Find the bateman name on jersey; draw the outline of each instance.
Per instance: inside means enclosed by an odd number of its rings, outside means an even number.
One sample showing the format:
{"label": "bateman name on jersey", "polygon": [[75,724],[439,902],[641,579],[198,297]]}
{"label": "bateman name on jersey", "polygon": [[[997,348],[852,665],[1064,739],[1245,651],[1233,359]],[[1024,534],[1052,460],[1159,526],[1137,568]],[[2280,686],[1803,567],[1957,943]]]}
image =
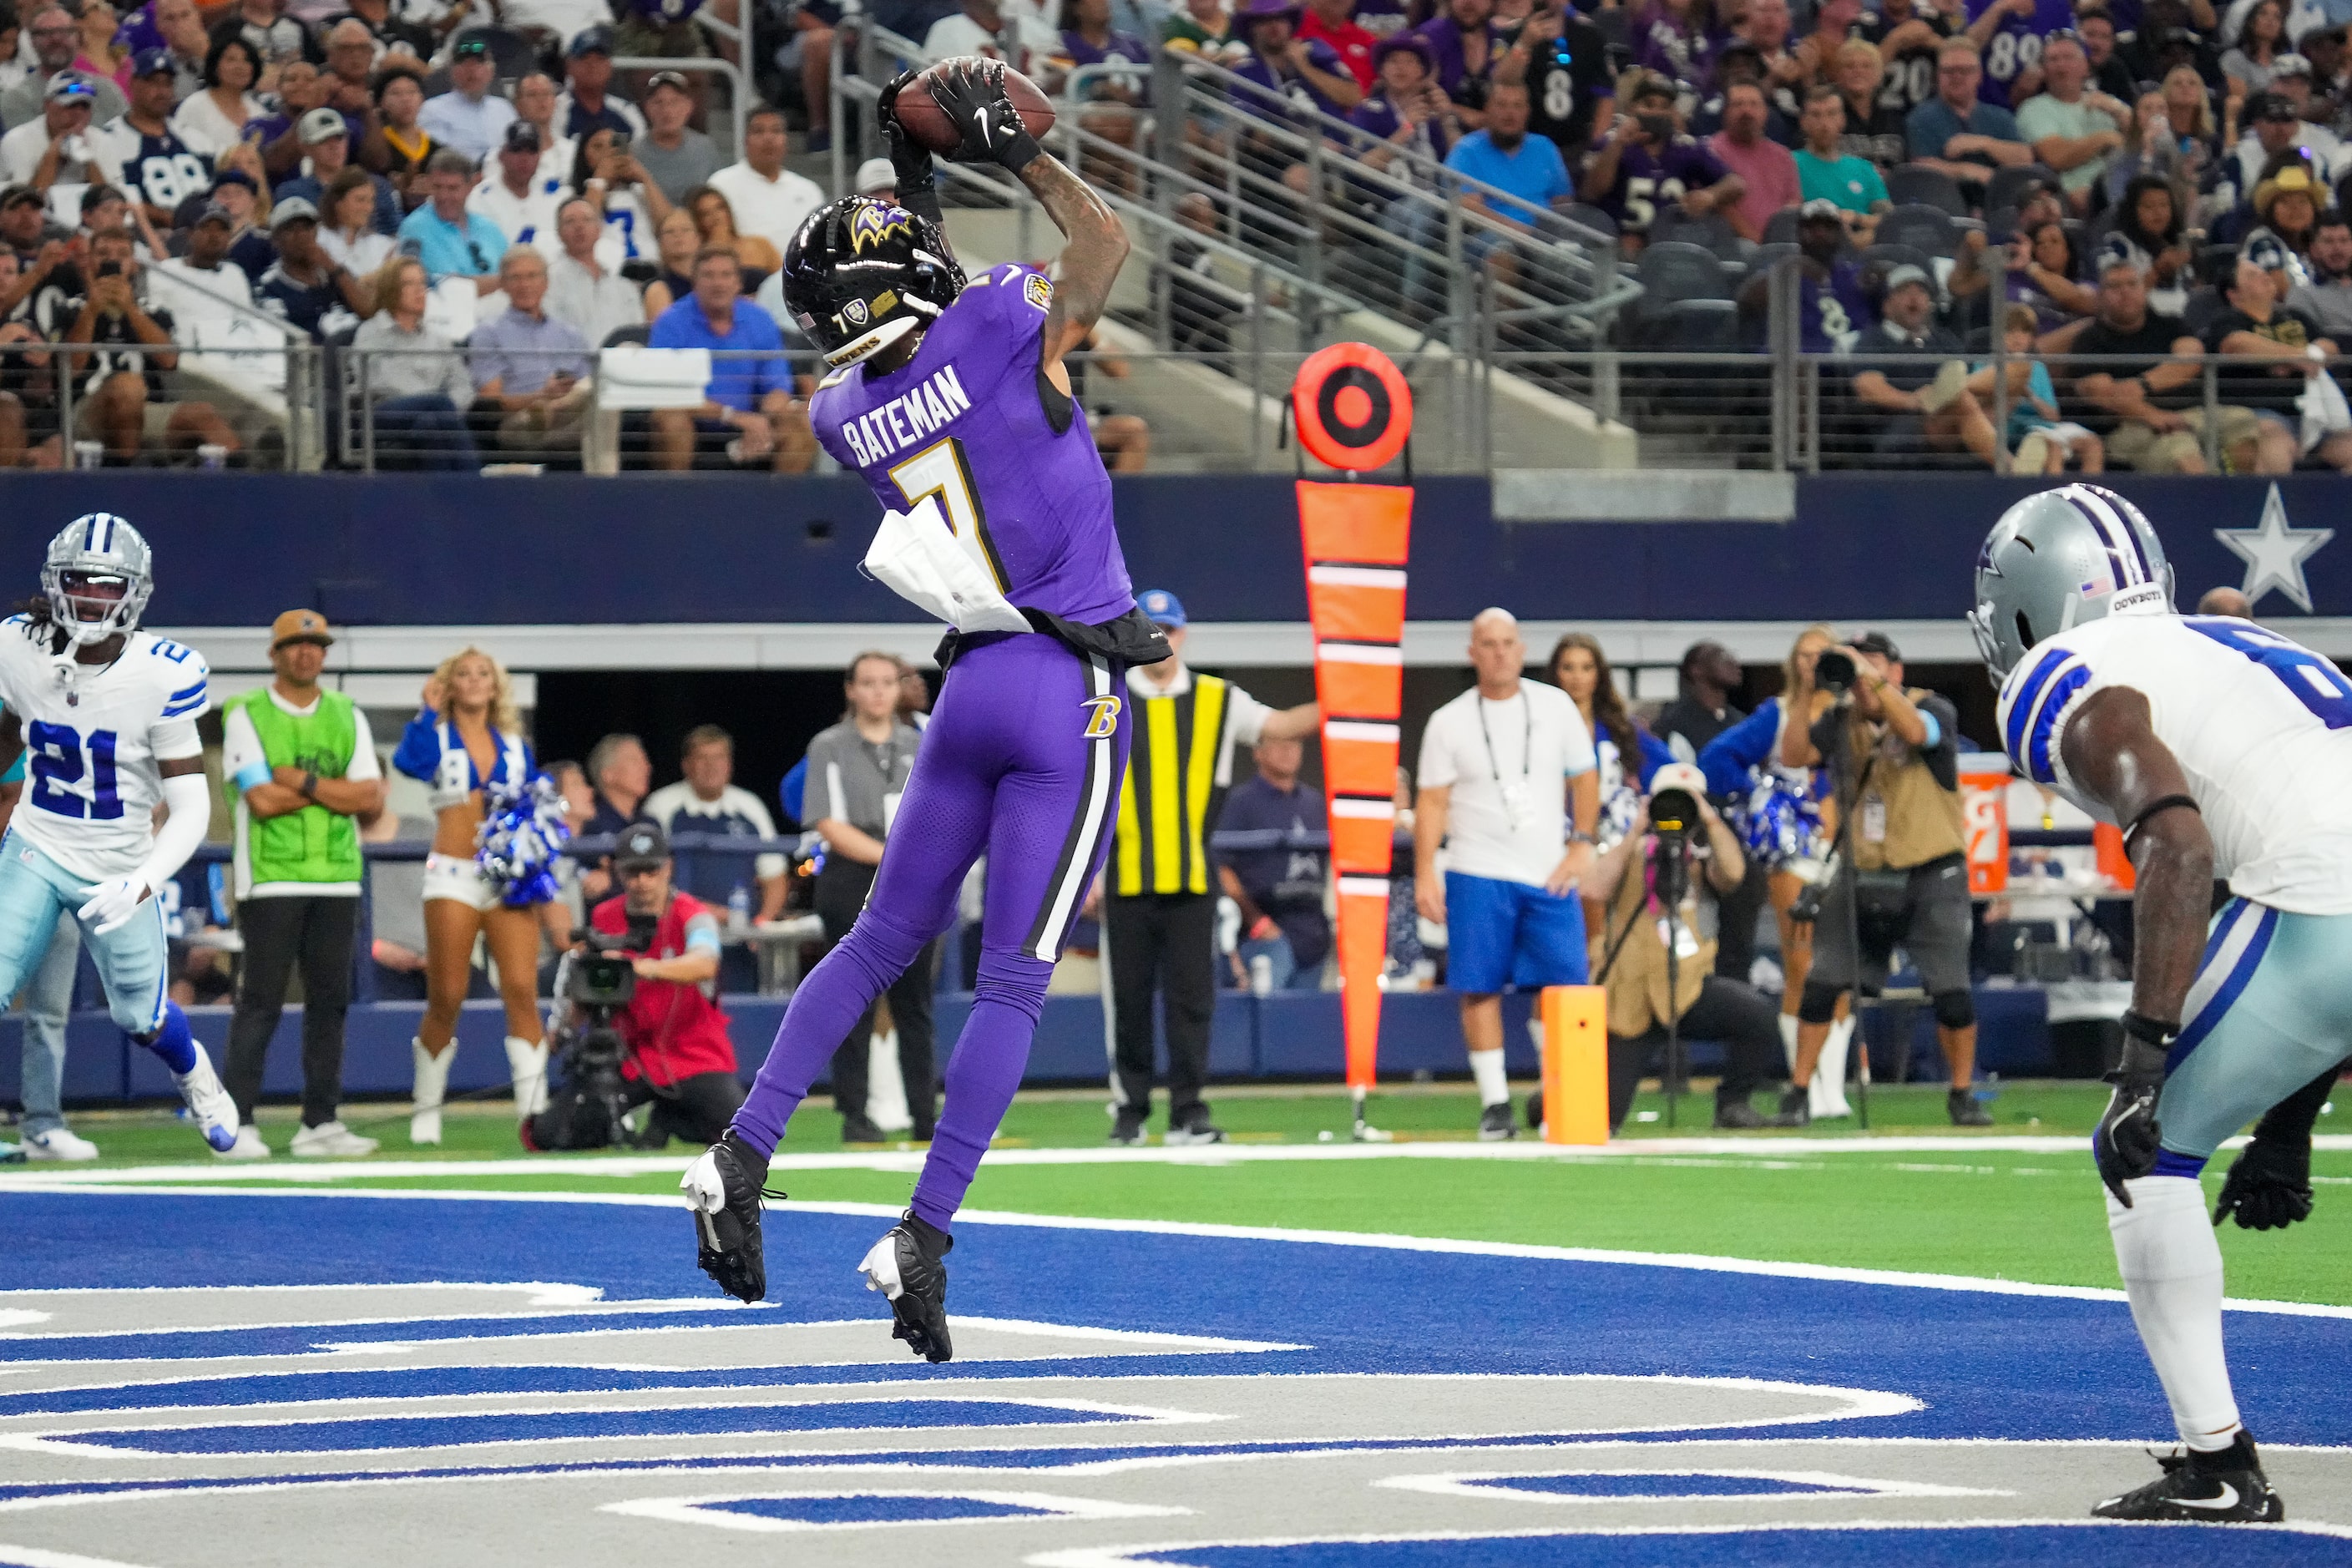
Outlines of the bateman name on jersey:
{"label": "bateman name on jersey", "polygon": [[871,464],[930,437],[957,416],[970,410],[971,404],[951,364],[942,367],[909,391],[841,426],[840,433],[861,464]]}

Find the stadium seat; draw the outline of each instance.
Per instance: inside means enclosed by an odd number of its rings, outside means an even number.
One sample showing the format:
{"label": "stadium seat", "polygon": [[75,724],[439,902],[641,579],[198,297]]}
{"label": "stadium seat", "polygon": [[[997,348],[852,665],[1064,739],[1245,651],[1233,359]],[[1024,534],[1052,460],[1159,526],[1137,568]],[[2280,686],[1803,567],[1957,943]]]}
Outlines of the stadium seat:
{"label": "stadium seat", "polygon": [[1636,275],[1645,292],[1633,307],[1636,317],[1646,321],[1677,301],[1696,300],[1730,301],[1731,292],[1718,258],[1711,252],[1695,244],[1669,241],[1645,247],[1637,263]]}
{"label": "stadium seat", "polygon": [[1929,205],[1954,218],[1969,216],[1970,209],[1956,180],[1942,171],[1920,165],[1902,164],[1885,172],[1885,181],[1890,199],[1899,207],[1910,205]]}
{"label": "stadium seat", "polygon": [[2057,187],[2060,175],[2044,165],[2035,163],[1995,170],[1988,181],[1983,207],[1989,226],[1997,231],[2013,226],[2022,194],[2030,186],[2036,184]]}
{"label": "stadium seat", "polygon": [[1589,204],[1580,202],[1572,204],[1560,211],[1560,216],[1570,221],[1613,237],[1621,232],[1616,219],[1603,210]]}
{"label": "stadium seat", "polygon": [[1957,258],[1962,231],[1945,209],[1930,204],[1915,203],[1899,205],[1881,217],[1876,232],[1880,243],[1908,246],[1933,257]]}
{"label": "stadium seat", "polygon": [[1669,207],[1658,213],[1648,230],[1650,244],[1678,242],[1700,246],[1722,259],[1742,259],[1744,243],[1721,214],[1710,213],[1695,216],[1683,214],[1678,208]]}

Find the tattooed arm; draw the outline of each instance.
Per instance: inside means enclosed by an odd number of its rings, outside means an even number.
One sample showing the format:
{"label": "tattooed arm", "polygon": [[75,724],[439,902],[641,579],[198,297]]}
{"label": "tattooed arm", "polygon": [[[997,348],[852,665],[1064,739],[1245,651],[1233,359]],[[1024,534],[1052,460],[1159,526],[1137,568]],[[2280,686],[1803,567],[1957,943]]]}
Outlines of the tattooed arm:
{"label": "tattooed arm", "polygon": [[1129,251],[1129,241],[1120,221],[1098,195],[1051,155],[1042,153],[1023,168],[1019,176],[1066,237],[1045,328],[1042,361],[1049,372],[1057,369],[1064,355],[1083,346],[1107,306],[1110,289]]}

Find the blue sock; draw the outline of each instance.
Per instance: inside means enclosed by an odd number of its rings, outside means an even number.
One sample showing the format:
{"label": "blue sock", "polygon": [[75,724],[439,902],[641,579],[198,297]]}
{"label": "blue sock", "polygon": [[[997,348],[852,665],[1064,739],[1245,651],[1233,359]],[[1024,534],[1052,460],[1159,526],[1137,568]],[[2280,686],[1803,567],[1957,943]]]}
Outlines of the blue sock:
{"label": "blue sock", "polygon": [[153,1053],[177,1076],[194,1069],[198,1059],[198,1051],[183,1010],[175,1002],[166,1001],[163,1023],[153,1036],[133,1037],[142,1045]]}

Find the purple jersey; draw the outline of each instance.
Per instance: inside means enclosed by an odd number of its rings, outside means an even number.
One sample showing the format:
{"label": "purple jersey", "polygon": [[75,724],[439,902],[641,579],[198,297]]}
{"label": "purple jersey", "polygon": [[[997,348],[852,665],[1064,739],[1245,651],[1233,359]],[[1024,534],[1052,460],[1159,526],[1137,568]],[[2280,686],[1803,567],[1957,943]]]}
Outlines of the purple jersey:
{"label": "purple jersey", "polygon": [[887,510],[905,511],[929,496],[959,536],[983,559],[1011,603],[1090,626],[1114,620],[1135,607],[1114,524],[1111,487],[1082,410],[1070,404],[1049,413],[1038,365],[1053,285],[1036,269],[1007,263],[976,278],[928,330],[911,360],[886,374],[857,364],[827,377],[811,399],[810,416],[820,443],[845,467],[857,470]]}
{"label": "purple jersey", "polygon": [[[2069,0],[2037,0],[2037,7],[2032,17],[2005,16],[1985,47],[1979,96],[1981,100],[2015,110],[2023,100],[2011,92],[2012,86],[2019,75],[2038,70],[2045,36],[2074,27],[2074,20]],[[1966,12],[1968,23],[1974,24],[1990,9],[1994,0],[1967,0]]]}
{"label": "purple jersey", "polygon": [[1596,204],[1628,229],[1645,230],[1660,207],[1675,205],[1687,192],[1708,188],[1724,179],[1727,170],[1705,144],[1686,135],[1676,135],[1655,155],[1645,146],[1629,142],[1621,155],[1615,183]]}
{"label": "purple jersey", "polygon": [[1859,268],[1848,261],[1832,262],[1828,281],[1817,280],[1809,270],[1800,277],[1800,352],[1810,354],[1849,354],[1854,350],[1861,336],[1875,319]]}

